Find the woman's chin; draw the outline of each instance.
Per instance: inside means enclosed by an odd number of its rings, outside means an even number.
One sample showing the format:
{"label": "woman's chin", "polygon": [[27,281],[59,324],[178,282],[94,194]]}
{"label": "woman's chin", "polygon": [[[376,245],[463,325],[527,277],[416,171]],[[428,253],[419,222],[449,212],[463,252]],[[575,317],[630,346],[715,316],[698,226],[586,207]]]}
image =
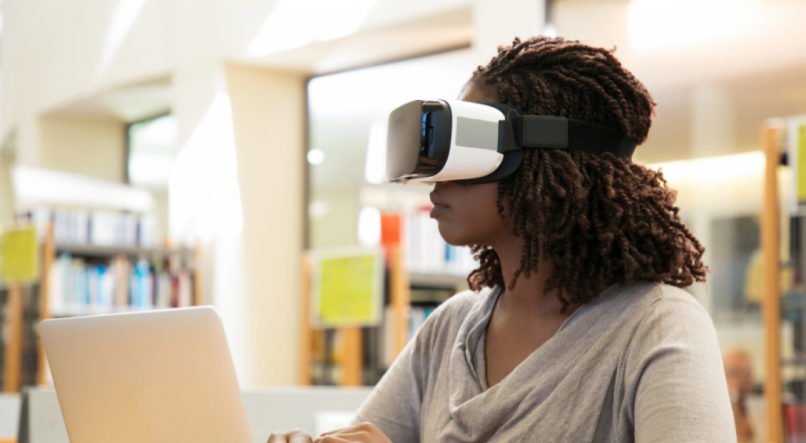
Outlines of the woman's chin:
{"label": "woman's chin", "polygon": [[452,246],[468,246],[474,244],[468,239],[454,231],[453,231],[440,227],[439,232],[442,237],[446,243]]}
{"label": "woman's chin", "polygon": [[453,241],[446,239],[445,240],[445,241],[448,245],[460,247],[463,246],[470,246],[473,244],[472,243],[457,241]]}

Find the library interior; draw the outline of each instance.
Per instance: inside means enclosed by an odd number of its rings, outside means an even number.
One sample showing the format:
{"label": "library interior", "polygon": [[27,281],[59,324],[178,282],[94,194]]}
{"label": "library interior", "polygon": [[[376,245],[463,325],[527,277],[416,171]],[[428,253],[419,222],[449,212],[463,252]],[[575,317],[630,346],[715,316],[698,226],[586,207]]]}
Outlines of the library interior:
{"label": "library interior", "polygon": [[[0,0],[0,443],[107,441],[80,437],[108,425],[83,416],[70,381],[82,377],[42,340],[40,323],[99,326],[93,320],[196,311],[212,305],[223,327],[252,442],[291,442],[293,428],[313,438],[364,420],[380,438],[341,441],[516,441],[525,427],[562,429],[589,412],[589,385],[603,386],[601,402],[611,402],[603,376],[611,362],[580,373],[583,363],[571,367],[562,391],[546,379],[550,366],[567,363],[565,358],[546,357],[558,340],[568,340],[568,355],[579,352],[577,341],[561,333],[580,331],[614,287],[639,287],[640,279],[651,283],[689,311],[706,313],[699,322],[714,333],[713,365],[661,368],[684,385],[687,380],[711,380],[702,398],[679,399],[679,405],[636,398],[651,395],[649,374],[622,393],[635,403],[613,412],[614,423],[628,417],[636,435],[614,441],[649,441],[677,420],[689,426],[653,441],[806,442],[806,4],[802,0]],[[451,333],[448,316],[473,297],[498,297],[486,333],[487,356],[511,287],[481,290],[478,282],[504,281],[492,245],[447,244],[433,207],[447,207],[432,194],[459,176],[434,184],[389,182],[388,165],[401,159],[389,156],[392,111],[413,100],[443,100],[443,105],[469,97],[488,77],[506,105],[554,116],[561,105],[536,104],[507,94],[537,94],[538,99],[571,103],[568,94],[583,94],[582,104],[562,115],[570,122],[602,111],[617,130],[624,117],[614,103],[635,100],[632,85],[648,90],[652,125],[630,159],[611,180],[641,169],[667,200],[656,203],[669,221],[659,237],[675,236],[669,247],[682,248],[692,262],[675,261],[670,270],[615,274],[594,298],[573,298],[563,322],[514,364],[513,379],[535,364],[528,401],[546,409],[540,417],[568,414],[568,422],[542,423],[529,412],[502,413],[501,398],[477,401],[494,388],[493,363],[459,341],[437,344],[463,332],[460,318]],[[558,268],[563,246],[572,257],[544,283],[547,291],[582,286],[568,277],[592,278],[566,267],[581,263],[626,263],[626,249],[599,247],[614,235],[595,233],[578,243],[553,243],[560,229],[552,210],[513,228],[518,237],[539,227],[558,231],[532,237],[533,257],[552,258]],[[454,406],[457,392],[439,391],[463,373],[438,353],[462,352],[479,386],[475,405]],[[645,337],[625,326],[611,343],[629,343],[608,377],[619,381]],[[684,412],[713,401],[725,409],[724,420],[684,421]],[[651,206],[649,192],[606,194],[614,205]],[[613,71],[598,88],[618,96],[600,106],[599,89],[588,89],[603,64]],[[132,426],[150,426],[152,441],[183,441],[158,436],[163,422],[147,414]],[[501,422],[482,430],[461,421],[501,412]],[[635,238],[662,228],[616,221],[608,229],[636,229]],[[415,407],[418,418],[406,422],[405,415],[390,417],[386,429],[380,414]],[[573,57],[600,63],[595,69],[579,61],[548,68],[550,57]],[[453,116],[457,155],[461,130],[481,120]],[[132,386],[131,403],[161,396]],[[526,192],[517,192],[500,207],[504,185],[499,188],[498,212],[507,210]],[[523,149],[541,156],[585,158],[573,153]],[[83,335],[82,353],[106,337]],[[725,439],[685,440],[684,435],[718,435]],[[596,405],[592,421],[617,405]],[[393,397],[404,381],[416,390]],[[579,225],[562,235],[581,238]],[[395,428],[414,429],[407,440]],[[166,358],[158,341],[152,354]],[[567,437],[551,441],[602,441]]]}

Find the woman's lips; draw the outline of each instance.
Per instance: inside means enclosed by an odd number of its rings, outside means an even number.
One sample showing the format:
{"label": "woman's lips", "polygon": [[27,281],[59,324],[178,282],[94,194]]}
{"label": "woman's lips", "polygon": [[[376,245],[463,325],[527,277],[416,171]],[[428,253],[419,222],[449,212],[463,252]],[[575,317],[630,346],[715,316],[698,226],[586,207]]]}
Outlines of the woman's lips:
{"label": "woman's lips", "polygon": [[434,206],[432,208],[430,212],[430,218],[436,218],[440,214],[450,208],[440,197],[437,193],[432,191],[429,195],[431,201]]}
{"label": "woman's lips", "polygon": [[449,210],[450,208],[449,206],[442,204],[435,204],[430,211],[430,218],[435,218],[445,211]]}

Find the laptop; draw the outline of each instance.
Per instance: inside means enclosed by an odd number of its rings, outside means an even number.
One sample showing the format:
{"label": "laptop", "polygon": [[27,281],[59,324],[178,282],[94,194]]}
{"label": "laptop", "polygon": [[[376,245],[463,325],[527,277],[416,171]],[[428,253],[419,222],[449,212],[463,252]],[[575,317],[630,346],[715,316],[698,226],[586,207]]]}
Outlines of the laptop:
{"label": "laptop", "polygon": [[253,443],[234,368],[220,317],[213,307],[196,307],[144,312],[46,320],[41,323],[40,330],[69,439],[73,443],[147,443],[214,442]]}

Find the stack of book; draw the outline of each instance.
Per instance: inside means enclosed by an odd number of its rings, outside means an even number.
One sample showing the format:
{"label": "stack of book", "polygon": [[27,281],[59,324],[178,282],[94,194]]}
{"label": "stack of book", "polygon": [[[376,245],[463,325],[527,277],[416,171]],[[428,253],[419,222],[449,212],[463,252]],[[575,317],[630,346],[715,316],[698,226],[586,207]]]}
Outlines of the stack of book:
{"label": "stack of book", "polygon": [[105,210],[57,209],[41,208],[31,212],[32,217],[40,232],[44,233],[48,222],[52,219],[54,228],[54,241],[58,244],[82,244],[102,246],[151,247],[157,242],[156,225],[156,220],[153,214],[137,214],[129,212],[111,211]]}
{"label": "stack of book", "polygon": [[50,268],[50,297],[51,314],[55,316],[81,315],[189,306],[193,304],[192,273],[179,265],[177,258],[163,259],[148,261],[144,259],[130,260],[121,256],[111,259],[102,260],[78,257],[63,252]]}

